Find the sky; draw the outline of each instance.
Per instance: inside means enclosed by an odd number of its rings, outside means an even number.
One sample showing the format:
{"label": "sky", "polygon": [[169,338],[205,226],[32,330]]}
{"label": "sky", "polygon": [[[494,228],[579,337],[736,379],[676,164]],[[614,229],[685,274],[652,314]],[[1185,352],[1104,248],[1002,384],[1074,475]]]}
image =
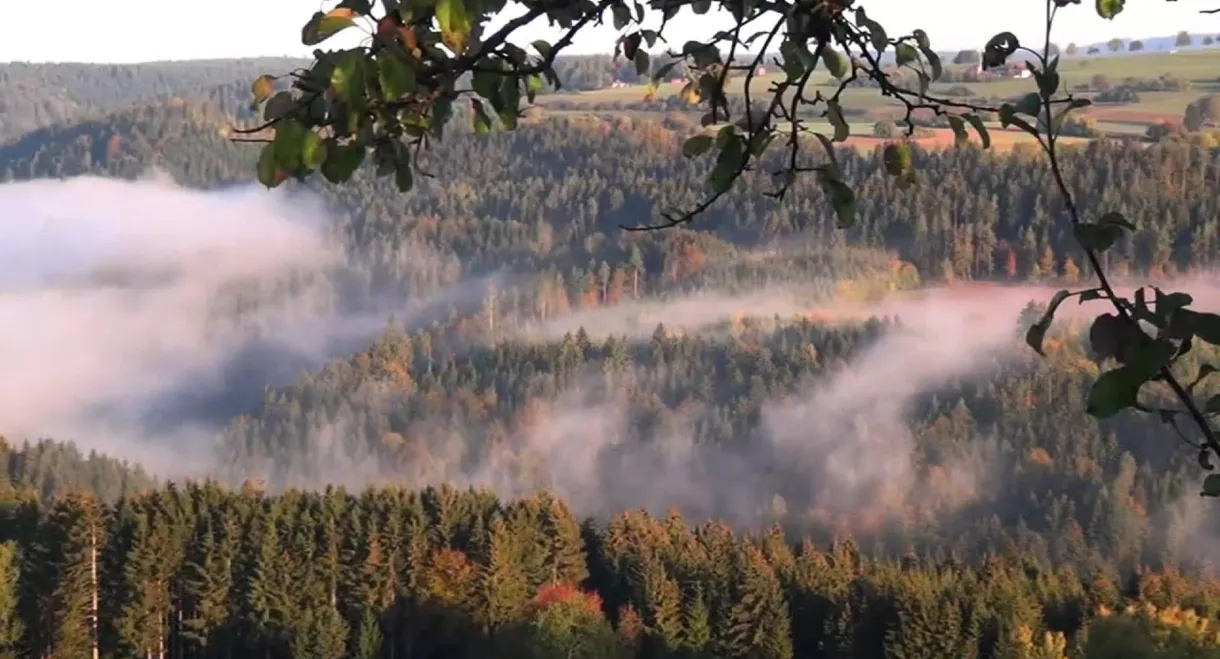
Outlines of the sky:
{"label": "sky", "polygon": [[[56,11],[71,19],[58,21],[53,31],[24,20],[0,21],[0,61],[59,61],[121,63],[148,61],[264,56],[308,56],[312,49],[299,44],[300,26],[319,8],[334,5],[313,0],[210,0],[200,3],[182,3],[151,0],[57,0]],[[893,34],[923,28],[938,50],[977,48],[998,31],[1010,30],[1025,42],[1041,42],[1043,1],[1037,0],[858,0],[857,5],[864,7]],[[1194,33],[1220,33],[1220,14],[1200,15],[1200,9],[1220,6],[1220,0],[1128,0],[1126,10],[1112,22],[1095,16],[1092,0],[1062,10],[1053,40],[1061,44],[1102,42],[1114,37],[1132,38],[1170,36],[1184,29]],[[667,29],[667,36],[678,48],[685,40],[707,36],[724,24],[723,17],[695,17],[684,11],[683,20]],[[610,53],[616,33],[608,24],[578,40],[569,53]],[[521,43],[554,35],[540,20],[540,27],[523,32],[514,42]],[[335,38],[335,48],[351,45]]]}

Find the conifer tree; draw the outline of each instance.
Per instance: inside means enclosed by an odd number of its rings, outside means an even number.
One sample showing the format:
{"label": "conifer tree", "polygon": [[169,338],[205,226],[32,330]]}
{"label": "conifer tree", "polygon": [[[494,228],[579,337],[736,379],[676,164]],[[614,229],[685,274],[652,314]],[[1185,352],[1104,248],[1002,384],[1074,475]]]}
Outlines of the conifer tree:
{"label": "conifer tree", "polygon": [[0,659],[15,659],[22,654],[22,643],[24,632],[24,624],[20,616],[19,606],[21,567],[19,550],[15,542],[0,543]]}

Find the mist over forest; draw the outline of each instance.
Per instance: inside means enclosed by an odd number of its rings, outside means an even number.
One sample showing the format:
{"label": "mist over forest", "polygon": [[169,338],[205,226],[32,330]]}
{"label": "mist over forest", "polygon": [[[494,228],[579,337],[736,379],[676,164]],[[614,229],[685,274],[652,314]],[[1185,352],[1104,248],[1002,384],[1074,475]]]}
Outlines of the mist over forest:
{"label": "mist over forest", "polygon": [[[557,646],[548,624],[578,630],[589,653],[609,657],[1116,657],[1147,638],[1148,657],[1218,657],[1220,525],[1215,506],[1200,498],[1197,455],[1152,416],[1125,414],[1101,421],[1084,414],[1087,392],[1103,367],[1087,337],[1102,302],[1064,305],[1039,357],[1023,337],[1054,292],[1091,277],[1050,188],[1046,162],[1028,150],[912,148],[922,185],[902,186],[886,173],[880,148],[845,147],[836,157],[859,198],[857,225],[843,231],[817,182],[800,180],[781,202],[766,197],[767,175],[757,172],[692,225],[652,233],[620,230],[703,198],[708,163],[680,155],[699,115],[677,104],[574,96],[546,103],[515,131],[478,136],[461,124],[423,158],[432,174],[405,196],[366,168],[342,187],[315,180],[268,191],[252,181],[259,150],[228,140],[228,128],[249,121],[249,79],[288,59],[118,66],[0,64],[0,355],[0,656],[84,657],[96,641],[102,656],[449,657],[513,651],[540,658]],[[1064,171],[1081,207],[1141,218],[1106,256],[1121,288],[1153,283],[1192,294],[1197,309],[1216,310],[1220,160],[1213,145],[1187,138],[1152,144],[1098,137],[1063,152]],[[559,70],[579,90],[622,77],[609,58],[571,58]],[[1187,374],[1220,357],[1210,345],[1196,345],[1179,366]],[[89,634],[91,593],[100,593],[97,641]],[[1202,381],[1199,396],[1220,393],[1214,380]]]}

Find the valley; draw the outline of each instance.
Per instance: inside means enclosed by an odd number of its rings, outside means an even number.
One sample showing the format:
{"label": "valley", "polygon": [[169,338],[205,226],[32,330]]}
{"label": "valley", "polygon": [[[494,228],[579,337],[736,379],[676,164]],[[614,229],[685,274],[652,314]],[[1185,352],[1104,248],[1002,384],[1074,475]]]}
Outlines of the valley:
{"label": "valley", "polygon": [[[0,354],[6,354],[0,416],[0,656],[108,657],[431,658],[509,654],[532,657],[958,657],[1042,659],[1217,656],[1220,516],[1200,492],[1197,454],[1152,415],[1087,416],[1088,390],[1104,367],[1086,325],[1105,305],[1068,303],[1038,356],[1022,338],[1057,289],[1082,286],[1091,277],[1043,161],[996,125],[994,149],[952,148],[952,130],[931,125],[911,142],[919,181],[906,187],[888,175],[874,127],[894,112],[867,89],[850,89],[852,136],[835,156],[858,195],[857,224],[844,230],[815,180],[799,180],[782,201],[765,197],[769,176],[759,170],[692,224],[663,231],[624,232],[702,199],[711,157],[682,158],[682,143],[699,129],[699,115],[664,85],[650,101],[643,86],[546,93],[516,131],[481,135],[459,120],[419,163],[429,173],[406,195],[365,167],[343,186],[316,179],[267,192],[253,182],[259,148],[230,140],[232,126],[251,126],[250,79],[291,59],[139,65],[0,65],[0,313]],[[1190,293],[1201,310],[1216,310],[1220,163],[1213,124],[1180,130],[1186,105],[1209,103],[1220,50],[1065,58],[1064,84],[1094,98],[1099,80],[1174,78],[1182,89],[1139,92],[1138,102],[1093,105],[1084,115],[1096,133],[1064,141],[1064,174],[1089,218],[1120,210],[1138,226],[1105,254],[1118,286],[1155,282]],[[958,83],[980,98],[1009,98],[1028,88],[1028,79]],[[573,83],[617,72],[607,57],[558,65]],[[1220,354],[1201,341],[1175,367],[1187,381]],[[1220,395],[1215,378],[1199,380],[1198,396]]]}

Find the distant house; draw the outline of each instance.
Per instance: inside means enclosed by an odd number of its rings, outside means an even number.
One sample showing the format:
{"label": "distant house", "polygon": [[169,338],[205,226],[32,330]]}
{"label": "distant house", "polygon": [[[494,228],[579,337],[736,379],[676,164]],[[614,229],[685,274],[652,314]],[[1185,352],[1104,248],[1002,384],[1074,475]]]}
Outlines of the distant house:
{"label": "distant house", "polygon": [[977,66],[975,72],[978,77],[983,79],[990,78],[1029,78],[1032,74],[1023,62],[1008,62],[1004,66],[985,70],[980,62]]}

